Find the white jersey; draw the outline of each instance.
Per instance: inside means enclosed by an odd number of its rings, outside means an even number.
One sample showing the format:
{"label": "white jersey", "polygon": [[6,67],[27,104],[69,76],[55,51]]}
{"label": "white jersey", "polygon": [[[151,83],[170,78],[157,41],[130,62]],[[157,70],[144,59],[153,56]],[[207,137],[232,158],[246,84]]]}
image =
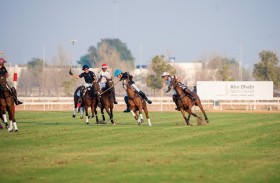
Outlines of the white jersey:
{"label": "white jersey", "polygon": [[[111,75],[110,72],[106,71],[104,72],[103,70],[99,72],[98,75],[98,79],[100,79],[102,77],[102,78],[100,82],[101,83],[106,83],[106,78],[103,78],[106,77],[109,79],[111,79]],[[103,77],[101,76],[105,76]]]}

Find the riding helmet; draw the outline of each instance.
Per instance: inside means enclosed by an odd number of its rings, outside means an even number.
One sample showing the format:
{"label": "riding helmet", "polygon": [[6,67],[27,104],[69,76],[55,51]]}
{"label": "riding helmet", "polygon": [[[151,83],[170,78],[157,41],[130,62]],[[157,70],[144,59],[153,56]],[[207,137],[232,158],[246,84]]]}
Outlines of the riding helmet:
{"label": "riding helmet", "polygon": [[82,70],[87,69],[89,69],[89,66],[87,65],[83,65]]}
{"label": "riding helmet", "polygon": [[4,58],[0,58],[0,64],[3,64],[7,62]]}
{"label": "riding helmet", "polygon": [[103,63],[102,66],[102,68],[108,68],[108,65],[105,63]]}
{"label": "riding helmet", "polygon": [[162,77],[167,76],[170,74],[167,72],[163,72]]}
{"label": "riding helmet", "polygon": [[116,77],[123,72],[119,69],[117,69],[116,71],[115,69],[114,76]]}

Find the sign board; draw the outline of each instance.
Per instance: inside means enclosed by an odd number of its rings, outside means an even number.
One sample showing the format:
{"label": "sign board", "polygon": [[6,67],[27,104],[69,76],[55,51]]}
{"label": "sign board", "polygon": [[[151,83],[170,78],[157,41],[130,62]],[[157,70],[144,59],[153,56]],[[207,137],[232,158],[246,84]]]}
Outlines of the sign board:
{"label": "sign board", "polygon": [[197,84],[197,93],[201,100],[272,100],[273,98],[273,82],[271,81],[198,81]]}

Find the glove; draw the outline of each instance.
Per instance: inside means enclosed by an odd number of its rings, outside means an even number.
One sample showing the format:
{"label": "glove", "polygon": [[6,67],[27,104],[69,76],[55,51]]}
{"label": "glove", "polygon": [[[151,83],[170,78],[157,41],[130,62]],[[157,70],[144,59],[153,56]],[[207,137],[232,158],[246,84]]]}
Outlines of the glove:
{"label": "glove", "polygon": [[70,68],[69,73],[70,75],[74,75],[73,74],[71,70]]}

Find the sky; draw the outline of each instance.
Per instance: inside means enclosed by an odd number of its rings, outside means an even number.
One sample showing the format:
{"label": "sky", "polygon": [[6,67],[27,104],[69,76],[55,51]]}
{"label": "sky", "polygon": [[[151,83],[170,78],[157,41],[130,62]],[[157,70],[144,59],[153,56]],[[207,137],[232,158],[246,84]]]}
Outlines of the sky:
{"label": "sky", "polygon": [[[0,50],[4,52],[5,59],[12,64],[24,64],[35,58],[45,58],[47,62],[51,63],[53,58],[57,55],[59,47],[63,48],[66,52],[74,56],[74,60],[78,60],[82,56],[86,54],[89,47],[94,46],[104,38],[118,38],[125,43],[135,59],[137,64],[149,64],[154,56],[161,55],[168,57],[175,57],[175,62],[194,62],[203,58],[207,58],[213,54],[235,59],[237,61],[242,60],[243,67],[251,67],[259,61],[259,53],[263,50],[269,50],[275,52],[280,58],[280,0],[0,0]],[[69,40],[77,40],[73,46]]]}

